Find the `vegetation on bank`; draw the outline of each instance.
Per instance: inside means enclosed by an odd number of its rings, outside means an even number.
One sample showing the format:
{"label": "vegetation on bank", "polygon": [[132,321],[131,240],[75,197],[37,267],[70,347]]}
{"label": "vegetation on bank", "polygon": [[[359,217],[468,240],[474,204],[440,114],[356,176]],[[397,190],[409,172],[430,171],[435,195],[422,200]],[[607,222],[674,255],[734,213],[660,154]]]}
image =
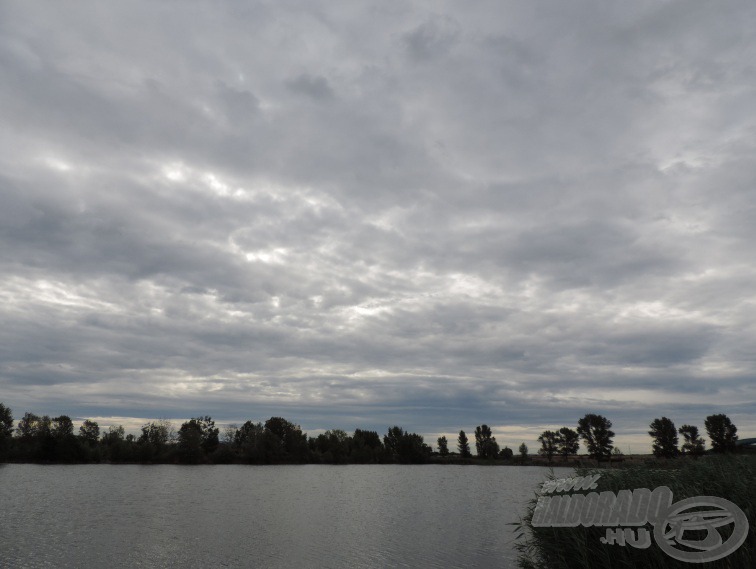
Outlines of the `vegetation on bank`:
{"label": "vegetation on bank", "polygon": [[[576,476],[600,475],[595,492],[613,491],[615,495],[621,490],[650,489],[666,486],[672,491],[673,502],[700,496],[712,496],[726,499],[738,506],[746,516],[750,530],[743,544],[726,557],[700,565],[713,569],[743,569],[756,567],[756,493],[756,455],[711,454],[699,459],[666,460],[613,470],[576,468]],[[519,557],[518,564],[521,569],[596,569],[642,567],[648,569],[690,569],[691,562],[677,561],[658,547],[654,537],[650,546],[644,549],[626,545],[602,543],[601,538],[606,536],[607,527],[533,527],[532,520],[538,496],[531,500],[521,521],[516,528]],[[685,539],[697,541],[706,537],[707,530],[686,530]],[[727,540],[735,529],[734,523],[718,528],[723,540]],[[653,536],[653,526],[649,523],[632,529],[636,533],[642,526]],[[577,491],[571,494],[587,492]]]}
{"label": "vegetation on bank", "polygon": [[[357,429],[351,434],[339,429],[333,429],[314,437],[308,437],[299,426],[281,417],[272,417],[263,423],[248,421],[240,426],[232,425],[221,431],[210,416],[197,417],[182,423],[177,431],[171,421],[157,420],[144,424],[139,435],[127,434],[122,426],[111,426],[103,433],[96,421],[85,420],[76,432],[72,419],[65,415],[51,418],[27,412],[15,424],[11,410],[0,402],[0,462],[91,463],[104,462],[119,463],[250,464],[311,463],[338,464],[419,463],[458,464],[527,464],[533,461],[524,442],[520,445],[517,456],[509,447],[500,448],[488,425],[479,425],[474,432],[475,457],[471,451],[471,444],[464,430],[460,430],[456,443],[456,453],[450,451],[446,437],[438,437],[435,452],[420,434],[408,432],[398,426],[390,427],[382,437],[375,431]],[[569,458],[576,459],[581,438],[591,457],[600,460],[613,458],[611,422],[599,415],[589,414],[578,421],[577,430],[564,427],[554,432],[546,431],[538,438],[542,445],[539,454],[551,463],[553,456],[561,456],[563,465]],[[710,436],[736,441],[735,429],[724,416],[710,416],[706,423]],[[712,438],[715,449],[732,450],[729,446]],[[666,422],[661,432],[668,434]]]}

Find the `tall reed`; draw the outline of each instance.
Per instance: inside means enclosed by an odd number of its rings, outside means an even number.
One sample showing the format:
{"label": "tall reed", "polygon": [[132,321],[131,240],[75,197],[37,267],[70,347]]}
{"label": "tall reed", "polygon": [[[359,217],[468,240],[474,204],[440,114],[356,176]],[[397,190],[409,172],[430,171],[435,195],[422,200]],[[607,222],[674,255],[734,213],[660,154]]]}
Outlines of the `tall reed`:
{"label": "tall reed", "polygon": [[[621,469],[576,469],[575,476],[601,475],[595,492],[628,490],[666,486],[672,490],[674,502],[695,496],[713,496],[727,499],[737,505],[745,513],[750,529],[745,542],[734,552],[719,560],[700,563],[685,562],[674,559],[661,550],[652,539],[651,546],[645,549],[601,543],[600,539],[606,535],[606,527],[578,527],[567,528],[533,527],[531,522],[538,494],[529,502],[524,515],[516,526],[518,559],[520,569],[590,569],[629,568],[658,569],[703,567],[707,569],[756,569],[756,456],[706,456],[697,460],[685,458],[667,461],[654,461]],[[720,528],[722,538],[727,539],[734,528],[732,524]],[[701,539],[705,534],[705,530],[694,530]],[[653,536],[653,527],[647,523],[646,528]]]}

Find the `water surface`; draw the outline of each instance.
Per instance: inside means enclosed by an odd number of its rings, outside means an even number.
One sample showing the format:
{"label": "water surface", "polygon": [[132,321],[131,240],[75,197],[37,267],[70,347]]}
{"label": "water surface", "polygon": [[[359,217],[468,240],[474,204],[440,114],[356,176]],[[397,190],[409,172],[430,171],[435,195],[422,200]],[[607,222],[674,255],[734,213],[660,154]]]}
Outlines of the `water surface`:
{"label": "water surface", "polygon": [[[537,467],[423,466],[375,465],[326,466],[314,465],[292,466],[53,465],[0,465],[0,568],[161,567],[201,568],[216,567],[303,568],[466,567],[514,567],[513,528],[508,524],[517,520],[539,483],[544,480],[549,469]],[[564,477],[573,470],[557,468],[554,473]]]}

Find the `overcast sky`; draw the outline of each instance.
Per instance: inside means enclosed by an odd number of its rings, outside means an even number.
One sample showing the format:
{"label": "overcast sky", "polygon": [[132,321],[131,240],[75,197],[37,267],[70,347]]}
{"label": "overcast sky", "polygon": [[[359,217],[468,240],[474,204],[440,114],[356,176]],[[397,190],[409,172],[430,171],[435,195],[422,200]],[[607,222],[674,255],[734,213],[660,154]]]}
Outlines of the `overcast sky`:
{"label": "overcast sky", "polygon": [[487,422],[501,444],[532,446],[542,430],[571,425],[589,411],[611,418],[622,451],[650,452],[649,423],[658,416],[699,426],[712,413],[727,413],[744,436],[756,436],[756,7],[749,1],[528,2],[275,1],[267,2],[4,2],[0,3],[0,398],[19,419],[25,410],[137,427],[148,419],[212,415],[218,423],[286,417],[311,434],[330,428],[379,430],[398,424],[434,440]]}

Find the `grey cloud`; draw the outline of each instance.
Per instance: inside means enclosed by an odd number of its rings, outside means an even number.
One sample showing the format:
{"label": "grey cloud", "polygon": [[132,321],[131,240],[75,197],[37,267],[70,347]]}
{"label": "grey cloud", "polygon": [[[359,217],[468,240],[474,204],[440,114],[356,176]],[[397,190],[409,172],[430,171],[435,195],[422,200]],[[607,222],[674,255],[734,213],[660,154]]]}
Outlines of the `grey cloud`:
{"label": "grey cloud", "polygon": [[451,48],[460,34],[460,23],[455,19],[448,16],[433,15],[426,21],[404,35],[404,40],[411,56],[419,60],[426,60],[442,55]]}
{"label": "grey cloud", "polygon": [[248,127],[252,120],[260,111],[260,100],[251,92],[244,89],[239,89],[220,83],[217,87],[218,95],[224,107],[227,119],[234,129],[240,124]]}
{"label": "grey cloud", "polygon": [[326,100],[331,98],[335,95],[327,79],[322,76],[314,76],[307,74],[302,74],[286,82],[287,86],[293,91],[307,96],[317,100]]}
{"label": "grey cloud", "polygon": [[19,412],[185,417],[205,411],[223,421],[286,415],[308,429],[363,426],[382,430],[394,422],[425,433],[451,433],[483,423],[532,429],[574,422],[587,411],[603,412],[641,446],[649,442],[639,426],[664,413],[702,425],[705,414],[732,410],[742,431],[752,430],[753,327],[753,90],[751,6],[745,3],[640,3],[620,12],[588,2],[574,7],[488,4],[473,12],[445,2],[428,9],[382,5],[335,10],[325,3],[223,8],[200,2],[184,8],[138,3],[94,13],[82,8],[3,6],[0,21],[0,168],[0,347],[0,381],[4,402]]}

